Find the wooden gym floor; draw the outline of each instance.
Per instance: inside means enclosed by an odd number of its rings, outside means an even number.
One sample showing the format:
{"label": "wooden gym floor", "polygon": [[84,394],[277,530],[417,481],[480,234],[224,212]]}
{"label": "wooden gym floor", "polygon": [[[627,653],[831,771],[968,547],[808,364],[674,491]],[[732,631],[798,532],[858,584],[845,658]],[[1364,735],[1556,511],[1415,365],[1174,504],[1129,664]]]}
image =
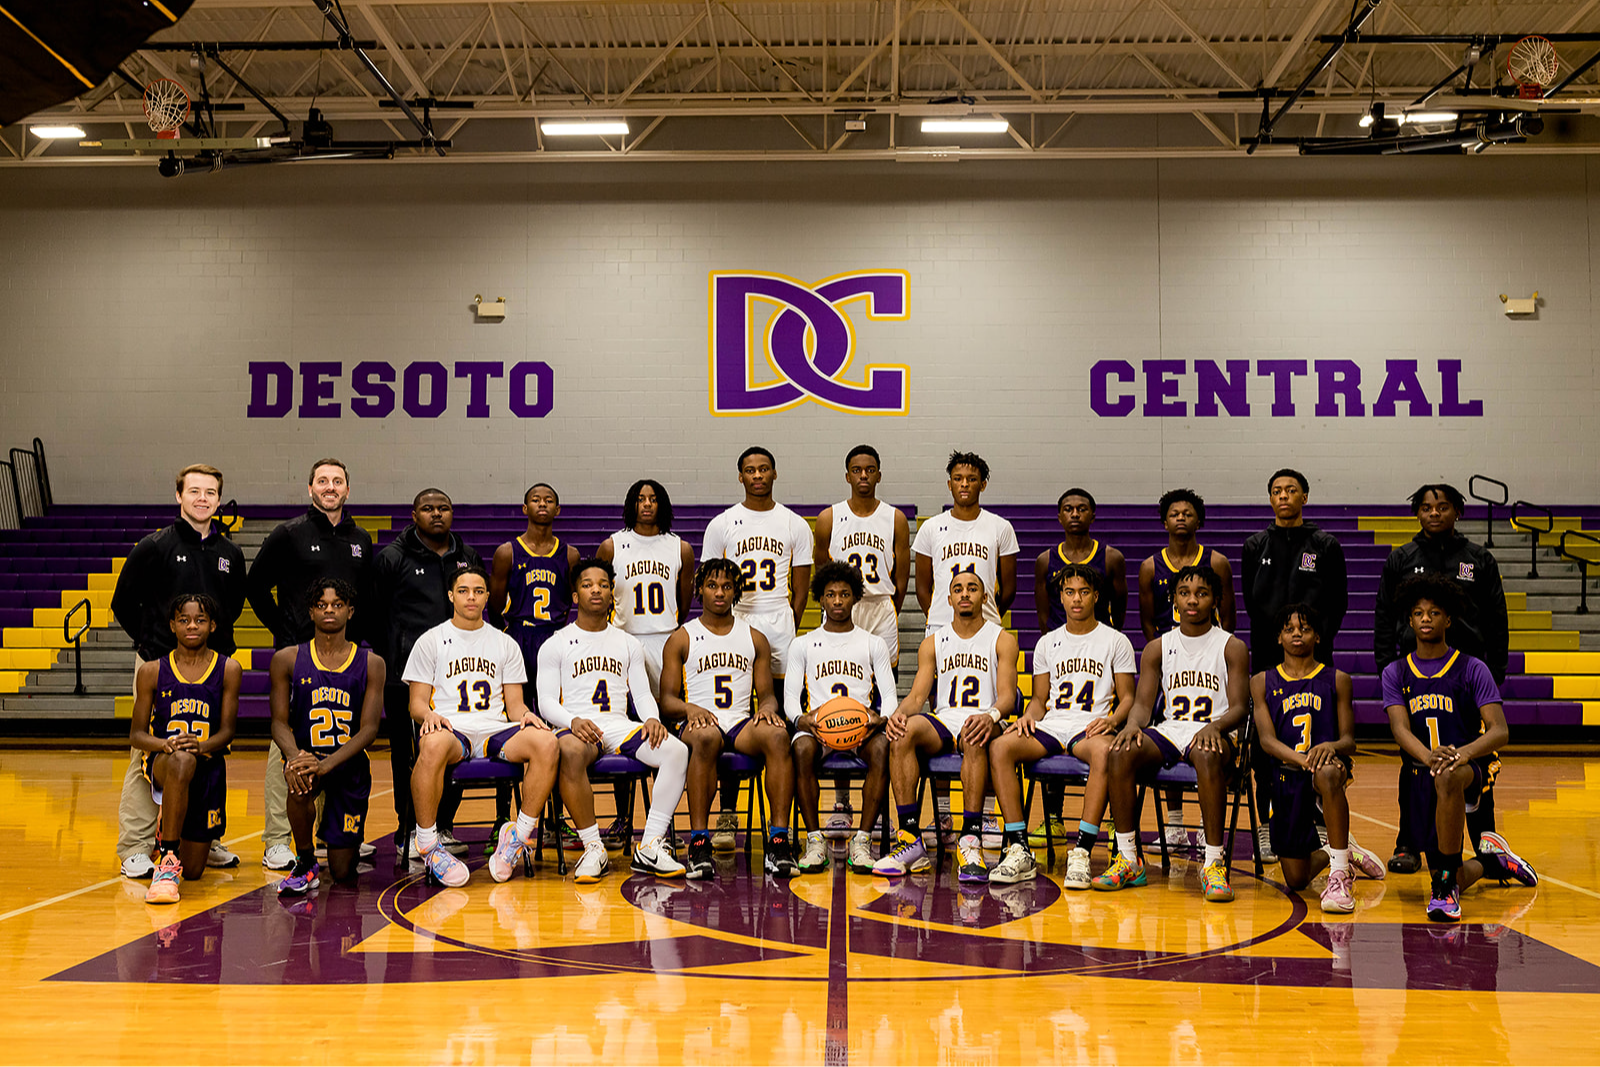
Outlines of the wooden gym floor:
{"label": "wooden gym floor", "polygon": [[[1497,789],[1499,829],[1542,875],[1537,890],[1487,883],[1466,893],[1459,927],[1428,924],[1424,874],[1357,883],[1360,908],[1348,921],[1326,922],[1313,889],[1297,896],[1235,864],[1235,904],[1203,904],[1195,859],[1181,859],[1145,888],[1109,894],[1060,891],[1060,865],[1032,886],[956,890],[949,871],[893,882],[832,869],[780,885],[747,868],[742,851],[720,859],[715,883],[672,883],[629,875],[624,856],[599,886],[558,878],[550,855],[534,876],[496,886],[478,866],[466,890],[429,890],[415,877],[394,877],[386,759],[376,760],[370,839],[381,843],[377,866],[353,888],[325,885],[311,900],[281,904],[260,864],[262,747],[231,756],[228,839],[244,865],[185,885],[179,906],[144,905],[144,885],[115,877],[116,804],[127,750],[6,746],[0,757],[0,827],[13,847],[0,890],[0,964],[12,1021],[1,1061],[21,1063],[820,1063],[1305,1062],[1462,1063],[1594,1062],[1600,978],[1600,760],[1579,755],[1511,753]],[[1392,842],[1396,759],[1393,749],[1363,748],[1351,797],[1357,838],[1387,858]]]}

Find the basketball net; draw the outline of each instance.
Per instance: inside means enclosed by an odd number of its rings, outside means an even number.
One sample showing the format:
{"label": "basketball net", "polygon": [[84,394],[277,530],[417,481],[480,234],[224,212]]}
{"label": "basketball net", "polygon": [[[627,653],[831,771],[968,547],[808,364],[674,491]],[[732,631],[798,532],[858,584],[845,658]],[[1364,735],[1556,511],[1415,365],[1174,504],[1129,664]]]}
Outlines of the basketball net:
{"label": "basketball net", "polygon": [[181,84],[170,79],[159,79],[149,84],[144,91],[144,109],[149,127],[160,139],[177,139],[181,128],[190,113],[189,96]]}
{"label": "basketball net", "polygon": [[1552,43],[1542,36],[1528,36],[1516,42],[1508,55],[1507,74],[1518,84],[1518,98],[1523,99],[1538,99],[1543,97],[1545,86],[1554,83],[1559,67],[1559,59]]}

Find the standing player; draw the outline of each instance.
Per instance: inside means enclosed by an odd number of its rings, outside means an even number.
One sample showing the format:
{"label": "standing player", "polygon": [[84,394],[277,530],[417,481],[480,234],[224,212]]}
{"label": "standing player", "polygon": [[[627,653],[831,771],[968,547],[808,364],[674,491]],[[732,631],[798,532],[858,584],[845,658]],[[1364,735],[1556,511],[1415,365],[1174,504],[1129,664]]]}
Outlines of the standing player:
{"label": "standing player", "polygon": [[1096,618],[1103,577],[1088,564],[1068,564],[1046,580],[1056,589],[1067,622],[1042,636],[1033,653],[1033,690],[1025,713],[990,746],[991,774],[1005,823],[1005,854],[990,874],[992,882],[1013,883],[1035,878],[1038,866],[1023,839],[1026,827],[1020,783],[1014,770],[1019,763],[1065,753],[1089,766],[1075,848],[1068,855],[1064,887],[1080,891],[1090,887],[1090,859],[1107,803],[1107,769],[1111,744],[1126,721],[1135,697],[1135,661],[1131,641],[1121,632]]}
{"label": "standing player", "polygon": [[522,510],[528,521],[524,534],[497,547],[492,559],[490,578],[490,602],[504,617],[507,631],[516,641],[535,685],[538,652],[548,638],[568,623],[571,605],[571,568],[580,559],[578,550],[552,533],[552,524],[560,515],[559,495],[546,483],[536,483],[525,492]]}
{"label": "standing player", "polygon": [[815,559],[819,566],[835,559],[849,563],[863,573],[864,593],[853,614],[853,624],[885,640],[898,676],[899,642],[898,616],[905,598],[910,569],[909,526],[903,511],[877,500],[876,488],[881,480],[880,455],[871,445],[861,444],[852,449],[845,459],[846,480],[852,489],[849,498],[819,512],[815,526]]}
{"label": "standing player", "polygon": [[448,768],[466,758],[487,758],[525,765],[518,817],[502,826],[488,865],[494,881],[505,882],[536,838],[539,818],[556,779],[558,744],[550,726],[526,706],[522,690],[527,678],[521,651],[508,635],[486,624],[484,616],[490,602],[487,573],[474,565],[452,574],[448,588],[452,617],[418,637],[403,674],[411,696],[411,716],[420,726],[419,752],[410,783],[417,811],[415,835],[417,849],[430,874],[445,886],[458,887],[468,882],[469,870],[444,847],[435,823]]}
{"label": "standing player", "polygon": [[[1036,558],[1034,592],[1036,613],[1040,637],[1066,624],[1067,619],[1059,593],[1059,576],[1070,564],[1085,564],[1098,574],[1103,587],[1097,598],[1095,618],[1119,631],[1123,628],[1127,603],[1126,561],[1122,552],[1091,536],[1096,513],[1095,499],[1087,490],[1074,487],[1065,491],[1058,500],[1058,517],[1064,536],[1057,546]],[[1035,847],[1046,845],[1046,834],[1058,837],[1064,836],[1062,809],[1065,791],[1058,783],[1048,780],[1042,783],[1046,823],[1028,842]]]}
{"label": "standing player", "polygon": [[927,629],[930,634],[949,624],[954,615],[949,598],[949,584],[955,573],[977,573],[986,590],[995,590],[995,597],[984,600],[984,617],[997,624],[1011,605],[1016,593],[1016,559],[1019,549],[1014,529],[1008,521],[981,508],[981,493],[987,488],[989,465],[976,453],[952,452],[947,463],[948,487],[952,496],[953,508],[920,524],[913,546],[916,562],[916,597],[927,618]]}
{"label": "standing player", "polygon": [[703,612],[670,635],[664,647],[661,710],[665,717],[683,723],[680,736],[689,747],[688,780],[690,835],[687,877],[694,880],[715,877],[708,823],[712,796],[717,787],[717,759],[725,747],[748,756],[762,756],[771,821],[763,858],[767,873],[787,878],[796,873],[787,822],[793,795],[793,771],[789,738],[772,686],[769,648],[763,634],[732,614],[742,592],[743,572],[729,560],[706,559],[693,581]]}
{"label": "standing player", "polygon": [[869,733],[856,750],[868,767],[863,787],[860,827],[847,844],[847,864],[858,873],[870,873],[875,865],[869,831],[882,806],[887,786],[887,742],[879,709],[885,696],[896,691],[888,650],[882,639],[854,626],[851,612],[863,589],[862,574],[848,564],[835,560],[817,569],[810,588],[822,611],[822,626],[793,642],[791,659],[795,681],[784,693],[785,714],[794,728],[793,747],[798,805],[807,832],[805,848],[798,865],[802,873],[823,869],[829,862],[825,840],[820,832],[818,767],[827,750],[816,737],[814,710],[837,696],[850,697],[869,710]]}
{"label": "standing player", "polygon": [[[924,638],[919,648],[917,673],[909,693],[886,721],[891,775],[900,826],[894,847],[873,869],[874,874],[896,878],[927,867],[927,855],[920,831],[920,806],[916,803],[922,760],[953,749],[960,752],[964,809],[962,830],[958,842],[958,878],[964,882],[987,882],[990,874],[981,850],[982,808],[989,791],[990,743],[1000,731],[999,722],[1013,711],[1017,694],[1012,670],[1018,655],[1016,637],[982,615],[987,592],[976,573],[963,572],[951,578],[949,597],[953,611],[951,624]],[[924,714],[931,695],[933,712]]]}
{"label": "standing player", "polygon": [[1503,837],[1487,829],[1481,834],[1474,859],[1462,861],[1463,833],[1468,816],[1499,772],[1498,749],[1508,741],[1508,730],[1494,677],[1482,661],[1446,644],[1455,616],[1463,610],[1464,596],[1458,584],[1437,575],[1425,574],[1407,580],[1395,591],[1394,607],[1408,619],[1416,647],[1411,654],[1386,666],[1382,674],[1383,699],[1393,735],[1402,749],[1401,794],[1410,812],[1410,821],[1427,856],[1433,882],[1427,917],[1434,922],[1457,922],[1460,918],[1460,892],[1485,875],[1502,880],[1515,879],[1528,887],[1538,884],[1534,868],[1511,850]]}
{"label": "standing player", "polygon": [[612,564],[616,575],[616,606],[613,623],[639,640],[644,649],[646,668],[652,693],[660,703],[664,647],[670,635],[687,620],[695,579],[694,553],[690,544],[671,532],[674,511],[666,488],[653,479],[641,479],[628,488],[623,507],[623,529],[604,539],[595,556]]}
{"label": "standing player", "polygon": [[340,578],[315,579],[307,594],[307,613],[315,628],[313,640],[275,652],[269,668],[272,740],[282,755],[287,817],[293,833],[295,856],[290,874],[278,883],[280,896],[302,896],[319,885],[320,869],[315,856],[313,832],[318,794],[325,798],[320,836],[327,844],[328,868],[337,882],[354,878],[372,786],[367,750],[380,732],[385,665],[380,657],[346,636],[357,602],[356,588]]}
{"label": "standing player", "polygon": [[[597,882],[610,864],[595,821],[592,787],[586,771],[601,754],[622,754],[657,769],[649,812],[631,866],[636,872],[667,877],[683,876],[685,868],[677,862],[666,839],[674,812],[684,793],[689,749],[663,725],[647,679],[641,642],[609,623],[614,608],[612,565],[599,559],[581,560],[572,570],[576,619],[541,648],[538,697],[541,713],[560,730],[561,794],[585,849],[574,873],[577,883]],[[628,716],[629,701],[642,723]]]}
{"label": "standing player", "polygon": [[[1228,735],[1249,713],[1248,652],[1243,642],[1213,623],[1222,580],[1212,566],[1190,565],[1179,570],[1171,585],[1180,625],[1144,647],[1133,707],[1113,743],[1107,769],[1118,851],[1114,865],[1091,883],[1095,889],[1113,890],[1146,884],[1145,870],[1136,853],[1136,777],[1145,767],[1189,762],[1196,770],[1205,844],[1202,884],[1206,901],[1227,902],[1234,899],[1223,857],[1224,811],[1227,778],[1234,761],[1234,747]],[[1164,699],[1164,721],[1150,725],[1158,699]]]}
{"label": "standing player", "polygon": [[[1317,610],[1309,604],[1291,603],[1277,611],[1281,663],[1252,676],[1251,684],[1254,717],[1263,753],[1271,762],[1267,786],[1273,850],[1280,859],[1286,884],[1293,890],[1303,889],[1326,866],[1330,872],[1319,905],[1324,912],[1337,914],[1355,911],[1352,882],[1356,871],[1376,880],[1387,874],[1379,859],[1357,845],[1349,831],[1349,809],[1346,788],[1351,779],[1351,756],[1355,751],[1351,676],[1317,661],[1321,622]],[[1317,833],[1317,809],[1325,820],[1328,841],[1324,847]]]}
{"label": "standing player", "polygon": [[226,769],[224,759],[235,732],[241,673],[239,664],[207,646],[216,628],[217,604],[206,594],[180,594],[169,607],[169,629],[177,646],[160,659],[144,663],[137,669],[130,741],[133,748],[143,754],[142,773],[153,801],[160,807],[159,861],[145,898],[147,903],[176,903],[179,899],[179,877],[193,881],[203,874],[212,842],[226,830]]}

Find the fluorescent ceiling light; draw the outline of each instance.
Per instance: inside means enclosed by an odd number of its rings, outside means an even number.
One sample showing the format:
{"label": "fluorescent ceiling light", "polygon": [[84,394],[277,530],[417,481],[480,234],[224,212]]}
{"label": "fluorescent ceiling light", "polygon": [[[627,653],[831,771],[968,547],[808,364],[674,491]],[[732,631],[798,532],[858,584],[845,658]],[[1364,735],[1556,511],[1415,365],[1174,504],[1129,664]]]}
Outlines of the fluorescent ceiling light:
{"label": "fluorescent ceiling light", "polygon": [[1006,132],[1010,127],[1008,121],[1001,119],[949,119],[927,118],[921,122],[921,131],[927,133],[984,133],[993,134]]}
{"label": "fluorescent ceiling light", "polygon": [[[1455,122],[1459,117],[1458,113],[1446,111],[1436,112],[1418,112],[1404,113],[1398,116],[1390,116],[1391,120],[1399,124],[1411,124],[1416,125]],[[1360,116],[1359,123],[1360,128],[1368,128],[1373,125],[1374,119],[1371,113]]]}
{"label": "fluorescent ceiling light", "polygon": [[48,126],[38,125],[30,128],[36,137],[43,139],[84,138],[86,132],[79,126]]}
{"label": "fluorescent ceiling light", "polygon": [[579,136],[624,135],[629,132],[627,123],[623,121],[545,121],[540,124],[540,131],[547,136]]}

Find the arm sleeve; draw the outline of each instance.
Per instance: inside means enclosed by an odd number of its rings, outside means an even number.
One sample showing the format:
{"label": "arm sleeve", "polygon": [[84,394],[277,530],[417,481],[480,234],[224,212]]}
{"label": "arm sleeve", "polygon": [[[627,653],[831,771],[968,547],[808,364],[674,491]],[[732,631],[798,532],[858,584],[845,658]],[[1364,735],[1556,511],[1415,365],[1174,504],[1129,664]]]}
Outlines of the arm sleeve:
{"label": "arm sleeve", "polygon": [[249,569],[246,590],[249,602],[256,615],[272,635],[277,647],[285,647],[291,640],[287,617],[276,601],[274,591],[279,579],[280,561],[287,539],[282,525],[272,530],[265,539]]}
{"label": "arm sleeve", "polygon": [[727,547],[723,519],[719,514],[707,525],[704,535],[701,556],[702,560],[713,558],[726,558]]}
{"label": "arm sleeve", "polygon": [[651,691],[642,645],[634,641],[630,650],[628,666],[628,680],[629,694],[632,699],[635,713],[641,721],[659,720],[660,714],[657,702]]}
{"label": "arm sleeve", "polygon": [[1405,706],[1405,701],[1400,691],[1399,673],[1402,665],[1399,661],[1393,661],[1382,669],[1381,685],[1383,704],[1385,708],[1392,706]]}
{"label": "arm sleeve", "polygon": [[504,665],[501,679],[503,683],[527,684],[528,676],[525,660],[520,645],[508,635],[502,635],[504,639]]}
{"label": "arm sleeve", "polygon": [[[882,638],[872,634],[872,640],[868,646],[872,649],[874,686],[878,697],[878,707],[875,711],[880,715],[885,714],[885,707],[891,712],[897,703],[897,690],[892,661],[887,644]],[[1015,685],[1014,676],[1002,668],[996,672],[1002,681],[1009,676]]]}
{"label": "arm sleeve", "polygon": [[561,671],[560,654],[554,640],[547,640],[541,648],[537,660],[536,681],[538,713],[547,723],[558,728],[570,728],[574,715],[561,704]]}
{"label": "arm sleeve", "polygon": [[1260,554],[1259,542],[1262,537],[1262,533],[1256,533],[1246,540],[1241,549],[1240,589],[1245,613],[1251,616],[1253,626],[1255,620],[1256,610],[1254,604],[1253,587],[1258,565],[1258,558]]}
{"label": "arm sleeve", "polygon": [[117,622],[134,643],[136,650],[143,648],[144,640],[141,631],[145,596],[144,579],[154,554],[147,538],[137,543],[125,561],[116,583],[110,607]]}
{"label": "arm sleeve", "polygon": [[802,692],[804,688],[807,669],[807,659],[806,652],[810,645],[810,640],[798,638],[791,644],[783,690],[784,714],[791,724],[795,722],[802,716]]}
{"label": "arm sleeve", "polygon": [[1500,703],[1502,699],[1500,690],[1491,672],[1491,668],[1484,662],[1475,660],[1468,665],[1467,680],[1472,689],[1475,701],[1480,708],[1489,704]]}
{"label": "arm sleeve", "polygon": [[1123,673],[1137,675],[1138,669],[1136,660],[1131,642],[1125,635],[1118,633],[1117,637],[1121,639],[1116,642],[1116,646],[1112,656],[1111,666],[1113,674],[1119,674]]}
{"label": "arm sleeve", "polygon": [[794,527],[791,533],[793,559],[792,566],[810,566],[813,562],[813,554],[814,538],[810,527],[802,517],[794,515]]}
{"label": "arm sleeve", "polygon": [[407,683],[416,682],[433,685],[436,675],[436,639],[431,630],[422,635],[415,643],[403,671],[403,681]]}
{"label": "arm sleeve", "polygon": [[1334,642],[1342,628],[1343,620],[1348,609],[1348,576],[1346,560],[1341,543],[1336,539],[1330,536],[1323,554],[1326,558],[1326,569],[1320,589],[1322,602],[1320,606],[1324,627],[1329,631],[1328,644],[1331,656]]}

